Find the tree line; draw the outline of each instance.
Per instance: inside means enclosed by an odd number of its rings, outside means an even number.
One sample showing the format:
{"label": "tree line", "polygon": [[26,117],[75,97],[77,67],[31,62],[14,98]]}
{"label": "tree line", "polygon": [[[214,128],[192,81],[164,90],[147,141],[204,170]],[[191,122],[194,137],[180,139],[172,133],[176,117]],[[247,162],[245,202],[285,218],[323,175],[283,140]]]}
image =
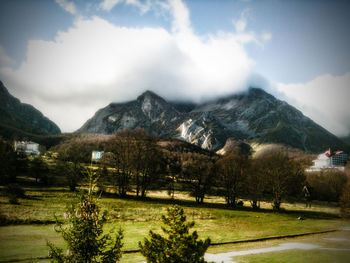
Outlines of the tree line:
{"label": "tree line", "polygon": [[133,190],[138,198],[145,198],[150,190],[166,189],[171,197],[175,198],[175,190],[188,191],[197,203],[205,203],[205,196],[213,194],[224,196],[228,206],[235,207],[241,204],[239,199],[249,199],[253,208],[258,209],[261,201],[271,201],[275,210],[279,210],[283,200],[302,198],[302,188],[305,184],[306,180],[302,163],[289,157],[288,153],[280,151],[270,153],[262,157],[254,159],[248,154],[242,152],[237,148],[223,156],[208,152],[179,149],[171,143],[165,146],[160,144],[158,139],[142,130],[131,131],[127,129],[98,145],[84,144],[73,142],[63,148],[58,149],[59,161],[69,162],[70,166],[64,166],[68,175],[71,189],[78,183],[84,163],[89,162],[88,154],[93,150],[104,150],[105,154],[102,161],[98,163],[100,176],[99,185],[100,189],[105,190],[110,187],[120,196],[124,197]]}
{"label": "tree line", "polygon": [[196,149],[191,145],[187,147],[185,143],[169,142],[165,143],[158,138],[148,134],[143,130],[130,131],[126,130],[114,136],[98,136],[97,139],[91,136],[82,137],[76,136],[54,148],[52,152],[47,154],[53,162],[49,165],[41,156],[29,159],[20,154],[15,154],[10,144],[0,139],[0,158],[8,161],[2,161],[1,177],[6,179],[1,182],[16,183],[16,175],[26,172],[33,177],[38,184],[44,184],[56,183],[53,178],[59,178],[60,183],[69,186],[70,190],[74,191],[86,174],[86,167],[91,161],[91,151],[102,149],[105,153],[102,160],[97,164],[100,177],[98,187],[103,191],[111,189],[120,196],[125,197],[129,192],[134,192],[138,198],[145,198],[150,190],[167,190],[171,198],[175,198],[175,191],[188,191],[197,203],[204,203],[207,195],[218,195],[224,197],[228,206],[235,207],[242,205],[241,199],[249,200],[253,209],[259,209],[261,201],[268,201],[272,203],[273,209],[280,210],[282,201],[299,200],[304,198],[302,190],[305,184],[310,191],[313,199],[331,201],[338,201],[348,177],[343,173],[304,174],[305,161],[289,156],[288,152],[280,150],[254,158],[246,151],[242,152],[238,147],[222,156],[200,149]]}

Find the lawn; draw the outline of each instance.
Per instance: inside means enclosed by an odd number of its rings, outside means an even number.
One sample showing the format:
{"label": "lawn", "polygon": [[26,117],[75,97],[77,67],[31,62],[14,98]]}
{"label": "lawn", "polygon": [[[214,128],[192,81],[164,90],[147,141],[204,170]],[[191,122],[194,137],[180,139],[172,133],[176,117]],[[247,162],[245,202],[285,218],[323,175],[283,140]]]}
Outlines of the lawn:
{"label": "lawn", "polygon": [[[182,194],[182,199],[178,202],[184,209],[188,219],[196,222],[195,228],[199,233],[201,238],[210,237],[214,243],[256,238],[335,229],[347,225],[345,221],[339,219],[336,215],[337,208],[319,205],[310,211],[306,210],[302,204],[290,204],[295,211],[288,210],[282,213],[275,213],[267,209],[258,212],[245,208],[238,210],[227,209],[221,202],[220,198],[212,197],[209,204],[198,206],[190,200],[186,194]],[[43,257],[47,256],[46,240],[50,240],[56,244],[63,246],[62,240],[53,229],[54,224],[41,224],[53,221],[55,214],[59,220],[63,220],[66,205],[76,199],[76,195],[62,188],[26,188],[27,199],[20,199],[20,205],[9,205],[5,197],[0,197],[0,213],[18,224],[0,227],[0,262],[5,260]],[[100,210],[107,210],[109,214],[109,222],[106,226],[106,232],[113,228],[117,229],[121,227],[124,231],[124,250],[138,249],[138,244],[147,234],[151,229],[159,232],[161,215],[166,213],[166,209],[172,205],[172,201],[168,200],[165,196],[158,192],[153,194],[153,198],[141,201],[133,198],[125,199],[116,198],[112,196],[102,196],[99,201]],[[124,255],[123,262],[133,262],[143,258],[136,254]],[[298,220],[298,216],[303,216],[306,220]]]}

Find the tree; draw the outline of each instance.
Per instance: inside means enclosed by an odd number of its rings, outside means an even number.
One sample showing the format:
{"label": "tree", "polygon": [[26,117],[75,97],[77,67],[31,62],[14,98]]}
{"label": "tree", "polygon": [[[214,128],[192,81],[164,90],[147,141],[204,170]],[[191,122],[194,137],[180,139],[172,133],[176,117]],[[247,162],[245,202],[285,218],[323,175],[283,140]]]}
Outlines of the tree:
{"label": "tree", "polygon": [[74,164],[74,163],[66,161],[58,160],[57,159],[55,169],[54,171],[56,175],[60,176],[64,176],[71,192],[75,191],[77,187],[83,176],[83,166],[79,163]]}
{"label": "tree", "polygon": [[162,221],[164,225],[162,229],[166,236],[163,236],[152,231],[149,232],[149,239],[145,238],[143,244],[139,242],[140,251],[143,256],[145,256],[148,263],[154,263],[158,262],[167,263],[205,263],[204,256],[205,253],[210,244],[210,239],[208,238],[204,241],[198,240],[198,235],[196,231],[189,233],[190,228],[194,227],[194,222],[186,222],[186,217],[182,208],[176,206],[168,209],[167,216],[162,215]]}
{"label": "tree", "polygon": [[348,180],[345,186],[339,201],[340,207],[340,213],[343,218],[350,218],[350,180],[348,177]]}
{"label": "tree", "polygon": [[179,178],[178,178],[181,172],[181,160],[178,154],[168,152],[166,155],[166,168],[168,176],[167,179],[168,193],[171,197],[171,199],[174,199],[175,193],[175,185]]}
{"label": "tree", "polygon": [[136,188],[136,196],[144,198],[146,195],[148,189],[154,186],[161,181],[161,176],[165,170],[165,164],[163,154],[158,145],[156,137],[148,134],[142,129],[137,130],[128,132],[128,140],[131,141],[133,150],[131,154],[131,162],[132,178]]}
{"label": "tree", "polygon": [[244,178],[245,178],[247,169],[249,165],[249,161],[248,157],[242,154],[232,153],[218,160],[216,164],[218,168],[218,176],[220,181],[220,185],[225,188],[225,196],[227,204],[231,206],[236,207],[236,200],[238,196],[242,193]]}
{"label": "tree", "polygon": [[192,195],[194,196],[197,203],[203,203],[205,195],[210,191],[213,181],[214,159],[208,156],[200,154],[194,153],[188,153],[183,155],[182,166],[182,180],[190,190]]}
{"label": "tree", "polygon": [[250,201],[251,205],[253,209],[257,209],[260,208],[260,201],[262,200],[264,191],[265,191],[267,184],[267,183],[263,168],[264,166],[264,161],[261,159],[252,159],[246,175],[245,177],[243,191],[244,191],[246,196]]}
{"label": "tree", "polygon": [[131,184],[135,183],[136,193],[136,197],[145,197],[148,189],[160,181],[162,173],[164,172],[165,168],[162,151],[158,148],[156,137],[147,134],[144,130],[140,129],[135,131],[125,130],[120,133],[107,144],[105,151],[110,152],[114,154],[109,156],[109,162],[115,169],[112,174],[120,195],[125,196],[127,191],[131,188]]}
{"label": "tree", "polygon": [[52,262],[58,262],[81,263],[79,262],[90,263],[94,262],[109,263],[116,262],[121,258],[122,250],[121,252],[123,235],[121,229],[116,235],[115,240],[108,234],[103,235],[103,226],[106,221],[106,215],[105,211],[100,217],[100,213],[94,193],[94,189],[96,185],[96,175],[92,170],[88,170],[88,195],[82,194],[78,206],[72,205],[67,211],[66,216],[68,220],[68,224],[65,226],[61,223],[57,222],[57,232],[61,233],[64,240],[67,244],[67,253],[63,254],[63,249],[56,247],[53,243],[49,242],[47,244],[49,247],[49,254]]}
{"label": "tree", "polygon": [[59,158],[58,159],[58,165],[57,167],[59,172],[65,175],[68,185],[71,191],[75,191],[76,188],[83,177],[82,172],[83,167],[82,163],[87,162],[91,159],[91,148],[85,149],[87,144],[77,139],[63,145],[64,147],[58,147]]}
{"label": "tree", "polygon": [[111,135],[95,134],[76,134],[67,137],[62,143],[53,147],[53,151],[58,152],[59,154],[59,158],[65,161],[69,161],[73,163],[90,163],[91,159],[91,155],[92,151],[97,150],[103,150],[106,144],[108,139],[112,137]]}
{"label": "tree", "polygon": [[16,181],[16,153],[15,153],[12,145],[8,142],[4,140],[0,137],[0,184],[2,184],[15,183]]}
{"label": "tree", "polygon": [[131,131],[126,130],[109,140],[104,151],[113,153],[109,155],[109,161],[110,165],[115,169],[111,171],[111,176],[113,177],[113,181],[115,185],[120,196],[126,196],[127,192],[130,188],[131,179],[133,171],[134,153],[135,148],[134,145],[134,141],[131,137]]}
{"label": "tree", "polygon": [[282,152],[278,151],[270,154],[263,158],[263,167],[267,182],[268,182],[268,189],[272,197],[273,205],[273,209],[279,212],[281,203],[283,198],[285,198],[298,195],[301,191],[302,185],[305,180],[305,178],[302,166],[299,163],[288,157],[287,153]]}
{"label": "tree", "polygon": [[41,156],[36,156],[30,163],[30,171],[31,175],[35,178],[37,184],[39,182],[45,184],[46,184],[47,180],[47,176],[49,171],[49,168],[47,164],[43,159]]}
{"label": "tree", "polygon": [[306,179],[312,190],[311,194],[313,199],[324,201],[329,201],[338,202],[340,197],[343,190],[344,185],[346,184],[347,178],[346,174],[343,172],[335,170],[324,171],[308,173]]}
{"label": "tree", "polygon": [[99,191],[103,192],[107,192],[107,184],[109,183],[110,179],[110,172],[109,172],[105,162],[102,160],[98,169],[98,174],[100,175],[97,186],[99,190]]}

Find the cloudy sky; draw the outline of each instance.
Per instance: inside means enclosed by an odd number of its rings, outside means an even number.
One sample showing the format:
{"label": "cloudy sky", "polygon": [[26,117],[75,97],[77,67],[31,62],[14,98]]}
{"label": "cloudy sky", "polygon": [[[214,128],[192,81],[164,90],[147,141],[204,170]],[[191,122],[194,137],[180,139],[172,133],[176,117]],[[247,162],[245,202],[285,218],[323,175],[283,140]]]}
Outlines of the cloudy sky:
{"label": "cloudy sky", "polygon": [[0,78],[12,94],[24,102],[32,104],[60,126],[62,131],[69,132],[77,129],[100,108],[112,102],[121,102],[135,98],[148,88],[169,100],[189,100],[198,102],[244,90],[251,86],[258,86],[293,105],[324,127],[338,136],[347,136],[350,132],[350,15],[350,1],[322,0],[317,1],[251,0],[90,0],[0,0]]}

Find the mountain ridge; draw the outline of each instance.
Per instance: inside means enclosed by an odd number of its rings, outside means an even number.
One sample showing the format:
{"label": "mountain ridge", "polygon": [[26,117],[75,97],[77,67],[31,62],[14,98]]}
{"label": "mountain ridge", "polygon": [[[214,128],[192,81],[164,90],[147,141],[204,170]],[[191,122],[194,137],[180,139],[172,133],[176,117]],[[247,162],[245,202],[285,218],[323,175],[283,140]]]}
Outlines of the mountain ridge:
{"label": "mountain ridge", "polygon": [[180,139],[200,146],[205,149],[217,151],[223,147],[228,139],[253,143],[280,143],[309,152],[317,152],[329,147],[348,148],[349,146],[307,117],[301,112],[284,101],[279,100],[262,89],[252,87],[247,91],[198,104],[182,102],[169,102],[152,91],[147,91],[143,93],[135,100],[124,103],[112,103],[96,112],[94,116],[85,123],[77,132],[112,134],[117,133],[125,129],[134,129],[143,128],[148,132],[158,136]]}
{"label": "mountain ridge", "polygon": [[17,98],[10,94],[9,92],[2,82],[0,80],[0,99],[2,103],[0,105],[0,117],[1,121],[0,126],[0,134],[7,138],[22,137],[29,137],[32,135],[48,135],[57,134],[61,133],[59,127],[53,122],[46,117],[38,110],[33,106],[29,104],[23,103]]}

